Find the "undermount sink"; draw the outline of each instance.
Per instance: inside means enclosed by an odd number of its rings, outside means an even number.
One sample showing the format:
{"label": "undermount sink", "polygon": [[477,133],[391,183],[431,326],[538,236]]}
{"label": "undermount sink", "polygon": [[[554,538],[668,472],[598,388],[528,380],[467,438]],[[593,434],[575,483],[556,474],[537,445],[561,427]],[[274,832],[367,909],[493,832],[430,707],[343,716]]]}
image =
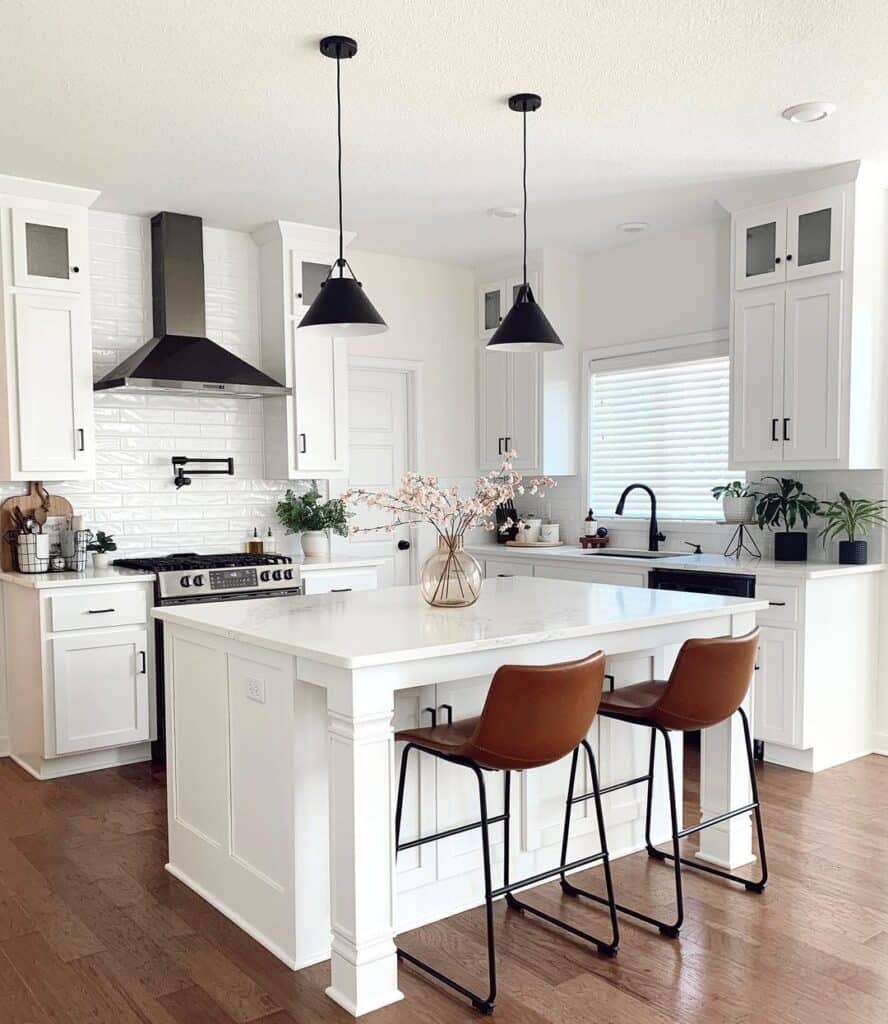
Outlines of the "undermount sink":
{"label": "undermount sink", "polygon": [[678,553],[674,552],[652,552],[630,551],[591,549],[587,549],[582,553],[596,557],[632,558],[643,559],[655,559],[676,557]]}

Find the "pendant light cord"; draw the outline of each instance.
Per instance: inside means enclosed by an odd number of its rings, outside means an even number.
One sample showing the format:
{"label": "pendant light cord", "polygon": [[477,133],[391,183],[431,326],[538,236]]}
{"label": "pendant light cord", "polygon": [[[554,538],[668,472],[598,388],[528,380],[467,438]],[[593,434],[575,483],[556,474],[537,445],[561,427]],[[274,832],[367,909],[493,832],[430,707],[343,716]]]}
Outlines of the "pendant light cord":
{"label": "pendant light cord", "polygon": [[523,111],[523,237],[523,276],[524,284],[527,285],[527,169],[527,112],[526,107]]}
{"label": "pendant light cord", "polygon": [[342,142],[341,119],[341,90],[340,79],[341,57],[339,48],[337,44],[336,71],[337,105],[337,135],[338,157],[337,165],[338,185],[339,229],[339,257],[338,266],[340,279],[343,275],[343,201],[342,178]]}

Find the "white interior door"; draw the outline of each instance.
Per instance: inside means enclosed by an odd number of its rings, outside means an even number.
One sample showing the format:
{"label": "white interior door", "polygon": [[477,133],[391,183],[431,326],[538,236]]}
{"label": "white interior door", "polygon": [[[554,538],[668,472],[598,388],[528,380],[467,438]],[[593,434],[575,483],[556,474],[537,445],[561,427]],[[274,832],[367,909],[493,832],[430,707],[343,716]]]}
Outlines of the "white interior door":
{"label": "white interior door", "polygon": [[799,460],[831,461],[840,459],[842,451],[841,403],[843,390],[842,371],[842,279],[834,275],[794,284],[787,289],[785,360],[785,394],[782,430],[784,460],[788,462]]}
{"label": "white interior door", "polygon": [[[353,365],[348,374],[350,438],[348,487],[375,490],[394,490],[409,467],[409,434],[408,373],[398,369],[370,368]],[[384,531],[357,534],[348,539],[348,556],[381,558],[385,561],[379,570],[380,586],[405,585],[412,583],[412,538],[409,529],[402,527],[391,533]],[[361,507],[351,524],[363,527],[389,523],[391,518]]]}

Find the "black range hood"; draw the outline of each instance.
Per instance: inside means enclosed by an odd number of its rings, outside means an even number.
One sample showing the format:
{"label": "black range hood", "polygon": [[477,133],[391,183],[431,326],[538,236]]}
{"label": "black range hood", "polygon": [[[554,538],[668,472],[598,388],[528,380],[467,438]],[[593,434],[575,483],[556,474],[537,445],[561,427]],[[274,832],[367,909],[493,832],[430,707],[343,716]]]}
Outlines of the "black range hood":
{"label": "black range hood", "polygon": [[206,337],[202,219],[198,217],[161,211],[151,219],[153,318],[154,336],[93,386],[96,391],[122,389],[132,392],[167,392],[198,395],[219,394],[243,398],[257,398],[290,394],[291,390]]}

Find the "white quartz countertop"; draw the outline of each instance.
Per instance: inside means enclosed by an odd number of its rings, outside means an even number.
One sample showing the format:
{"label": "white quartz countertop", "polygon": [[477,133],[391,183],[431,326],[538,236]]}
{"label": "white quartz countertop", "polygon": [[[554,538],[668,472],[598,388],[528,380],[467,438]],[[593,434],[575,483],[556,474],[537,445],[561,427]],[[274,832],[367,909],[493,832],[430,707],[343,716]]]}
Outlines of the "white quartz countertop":
{"label": "white quartz countertop", "polygon": [[[593,565],[597,568],[605,568],[609,565],[622,568],[633,567],[642,569],[661,568],[781,577],[795,579],[812,579],[832,576],[881,571],[886,567],[880,563],[857,566],[813,561],[803,562],[783,562],[745,557],[730,558],[720,554],[683,554],[677,552],[666,557],[653,558],[609,555],[602,556],[594,551],[567,545],[555,548],[530,548],[523,550],[514,546],[486,544],[474,546],[469,549],[476,557],[499,559],[508,558],[563,561]],[[621,549],[603,549],[616,552]]]}
{"label": "white quartz countertop", "polygon": [[82,572],[51,572],[36,574],[26,574],[12,571],[0,573],[0,582],[38,589],[61,587],[90,586],[116,584],[124,582],[148,582],[155,579],[154,574],[110,566],[106,569],[100,570],[89,568]]}
{"label": "white quartz countertop", "polygon": [[552,640],[601,635],[622,630],[656,626],[768,608],[768,601],[522,577],[487,579],[478,602],[468,609],[443,609],[427,606],[417,586],[261,601],[225,602],[154,609],[152,615],[166,621],[293,655],[351,669]]}

